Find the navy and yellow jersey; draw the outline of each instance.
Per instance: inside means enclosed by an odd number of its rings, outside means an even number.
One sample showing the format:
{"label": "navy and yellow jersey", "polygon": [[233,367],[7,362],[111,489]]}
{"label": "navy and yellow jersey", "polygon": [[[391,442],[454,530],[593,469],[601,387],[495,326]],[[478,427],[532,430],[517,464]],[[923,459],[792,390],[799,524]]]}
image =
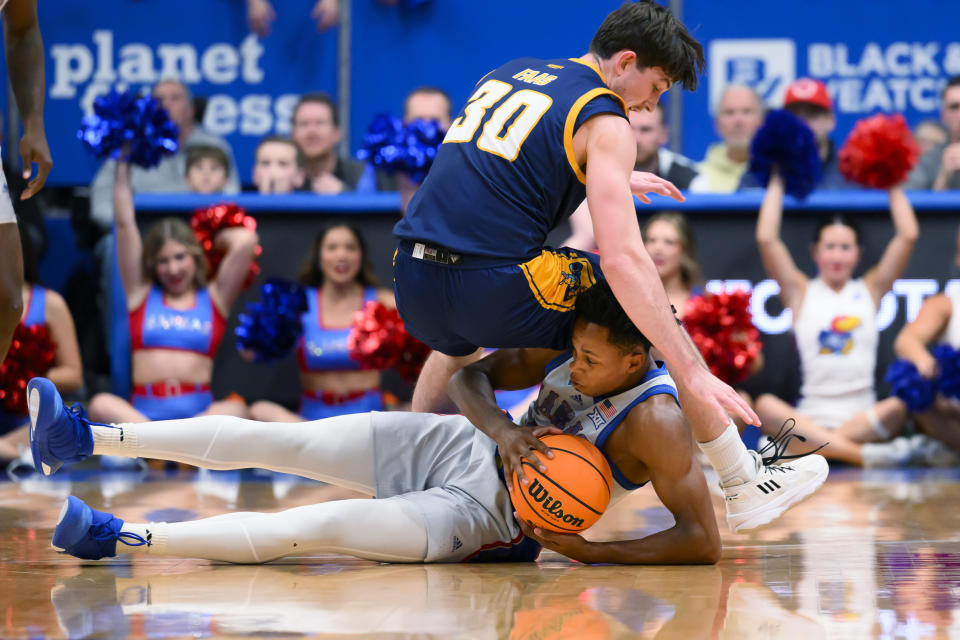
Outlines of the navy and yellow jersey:
{"label": "navy and yellow jersey", "polygon": [[573,150],[573,136],[582,124],[595,115],[608,113],[626,117],[623,99],[607,88],[599,71],[594,66],[570,59],[543,60],[534,58],[521,58],[510,62],[484,76],[447,133],[427,177],[414,196],[403,219],[394,227],[397,237],[441,246],[461,253],[510,259],[521,262],[539,253],[550,230],[572,213],[585,197],[585,171],[577,164]]}

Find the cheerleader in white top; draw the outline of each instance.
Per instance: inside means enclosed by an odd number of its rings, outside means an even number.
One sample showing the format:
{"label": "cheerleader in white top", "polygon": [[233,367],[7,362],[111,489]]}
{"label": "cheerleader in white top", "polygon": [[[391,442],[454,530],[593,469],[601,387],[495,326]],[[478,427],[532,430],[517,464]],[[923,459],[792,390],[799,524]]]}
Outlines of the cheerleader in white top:
{"label": "cheerleader in white top", "polygon": [[[960,289],[926,298],[915,320],[902,328],[894,344],[896,355],[913,363],[920,374],[929,379],[936,377],[938,365],[927,346],[934,344],[945,344],[960,350]],[[960,402],[938,393],[932,407],[925,411],[913,414],[916,423],[925,434],[945,444],[955,452],[960,452]]]}
{"label": "cheerleader in white top", "polygon": [[836,216],[822,223],[817,230],[811,252],[819,274],[812,280],[799,270],[780,236],[784,190],[783,180],[775,174],[768,185],[758,220],[757,240],[766,272],[779,283],[781,301],[793,313],[795,334],[803,373],[800,401],[796,408],[768,393],[757,398],[756,409],[766,429],[775,428],[791,417],[797,419],[796,432],[808,438],[807,445],[826,445],[822,452],[827,457],[856,465],[871,464],[872,448],[863,444],[888,440],[899,432],[906,417],[906,406],[896,396],[877,402],[874,384],[878,332],[876,317],[879,302],[906,267],[918,235],[918,226],[912,206],[901,187],[889,189],[890,208],[895,231],[879,262],[858,279],[851,277],[861,255],[857,228],[843,216]]}

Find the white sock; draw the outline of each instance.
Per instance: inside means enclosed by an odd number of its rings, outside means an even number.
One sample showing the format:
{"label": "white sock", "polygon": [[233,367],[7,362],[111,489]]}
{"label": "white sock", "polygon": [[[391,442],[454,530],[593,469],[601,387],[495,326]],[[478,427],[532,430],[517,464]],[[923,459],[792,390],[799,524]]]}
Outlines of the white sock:
{"label": "white sock", "polygon": [[136,431],[136,425],[128,423],[124,423],[109,427],[91,425],[94,445],[93,454],[98,455],[105,455],[131,457],[138,457],[136,450],[138,446],[138,439]]}
{"label": "white sock", "polygon": [[160,555],[164,554],[167,546],[169,524],[165,523],[148,523],[144,524],[124,522],[120,533],[129,533],[137,535],[146,540],[147,544],[133,546],[125,543],[123,538],[118,539],[116,550],[118,555],[126,553],[137,554],[153,554]]}
{"label": "white sock", "polygon": [[736,425],[732,421],[719,437],[709,442],[699,442],[698,444],[720,477],[722,487],[746,483],[756,477],[758,469],[756,459],[749,454],[739,435]]}

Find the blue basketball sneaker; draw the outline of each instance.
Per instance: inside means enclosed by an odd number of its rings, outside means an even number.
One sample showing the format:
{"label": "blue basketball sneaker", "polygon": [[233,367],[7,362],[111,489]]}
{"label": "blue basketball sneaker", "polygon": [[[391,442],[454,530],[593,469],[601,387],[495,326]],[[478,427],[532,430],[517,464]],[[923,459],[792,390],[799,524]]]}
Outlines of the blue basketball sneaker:
{"label": "blue basketball sneaker", "polygon": [[151,545],[150,541],[135,533],[121,531],[124,522],[111,514],[94,510],[77,497],[69,496],[62,509],[52,540],[53,547],[62,553],[66,553],[82,559],[97,560],[107,557],[115,557],[118,540],[130,546]]}
{"label": "blue basketball sneaker", "polygon": [[27,384],[27,393],[30,422],[30,435],[31,447],[35,468],[45,475],[50,475],[59,469],[63,464],[78,462],[91,455],[93,451],[93,439],[90,425],[109,426],[90,422],[79,404],[66,408],[55,386],[50,380],[43,378],[34,378]]}

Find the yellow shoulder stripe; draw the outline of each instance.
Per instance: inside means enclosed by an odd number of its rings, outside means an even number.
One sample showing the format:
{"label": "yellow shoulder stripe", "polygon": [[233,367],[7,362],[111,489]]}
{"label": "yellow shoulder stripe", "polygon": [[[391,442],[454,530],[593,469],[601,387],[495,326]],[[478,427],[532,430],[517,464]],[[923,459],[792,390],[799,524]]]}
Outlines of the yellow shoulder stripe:
{"label": "yellow shoulder stripe", "polygon": [[620,96],[606,87],[599,87],[590,90],[579,97],[568,112],[563,133],[563,144],[569,164],[580,182],[585,184],[585,174],[576,159],[573,146],[574,126],[583,107],[591,100],[600,95],[611,95],[620,105],[626,115],[626,109],[625,104]]}

